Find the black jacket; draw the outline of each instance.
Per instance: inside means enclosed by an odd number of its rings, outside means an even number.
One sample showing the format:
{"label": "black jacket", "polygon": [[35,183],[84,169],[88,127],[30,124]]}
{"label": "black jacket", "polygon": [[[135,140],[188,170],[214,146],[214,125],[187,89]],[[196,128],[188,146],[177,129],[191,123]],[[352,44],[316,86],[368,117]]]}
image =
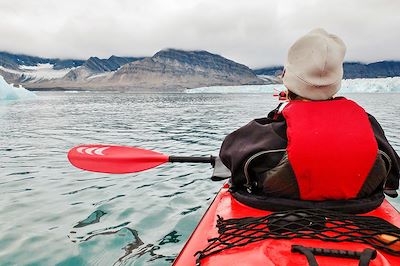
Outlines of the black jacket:
{"label": "black jacket", "polygon": [[[246,190],[256,194],[264,194],[267,192],[262,190],[262,185],[249,183],[249,177],[245,175],[246,161],[253,155],[262,151],[279,151],[266,154],[266,157],[253,165],[251,171],[255,176],[252,180],[258,181],[261,177],[256,173],[264,173],[271,169],[278,169],[281,162],[285,155],[285,150],[288,142],[286,132],[287,126],[283,115],[278,112],[279,107],[269,113],[267,117],[254,120],[228,135],[223,142],[220,152],[221,161],[229,168],[232,174],[231,182],[234,190]],[[378,144],[378,148],[383,154],[382,159],[388,172],[386,180],[378,181],[372,181],[364,187],[362,197],[368,196],[364,194],[373,194],[376,187],[384,188],[388,193],[392,192],[391,196],[395,196],[395,190],[399,188],[400,165],[400,161],[399,157],[391,146],[386,138],[383,130],[378,122],[373,116],[368,114],[368,117]],[[272,185],[276,190],[272,192],[267,196],[291,198],[296,199],[296,182],[292,173],[289,173],[290,169],[281,168],[280,179],[276,178]]]}

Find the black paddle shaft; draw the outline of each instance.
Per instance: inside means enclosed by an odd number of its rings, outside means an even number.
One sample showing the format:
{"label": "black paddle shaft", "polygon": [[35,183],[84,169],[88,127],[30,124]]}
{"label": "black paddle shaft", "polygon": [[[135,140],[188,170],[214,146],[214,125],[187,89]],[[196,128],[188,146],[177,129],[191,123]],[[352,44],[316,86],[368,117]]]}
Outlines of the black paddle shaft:
{"label": "black paddle shaft", "polygon": [[169,156],[169,162],[176,162],[195,163],[211,163],[213,166],[215,162],[215,156],[204,157],[186,156]]}

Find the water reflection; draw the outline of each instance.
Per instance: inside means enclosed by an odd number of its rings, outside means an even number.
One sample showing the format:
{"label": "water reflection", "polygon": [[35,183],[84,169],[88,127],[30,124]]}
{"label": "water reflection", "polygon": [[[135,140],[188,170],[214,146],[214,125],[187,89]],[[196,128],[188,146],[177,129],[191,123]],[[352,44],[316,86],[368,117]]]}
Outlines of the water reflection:
{"label": "water reflection", "polygon": [[[89,232],[90,236],[84,239],[80,240],[80,242],[87,242],[95,239],[101,237],[100,240],[103,242],[108,242],[107,246],[113,246],[118,245],[120,250],[124,250],[124,254],[121,255],[112,265],[119,265],[123,263],[127,258],[130,255],[139,247],[144,244],[140,238],[137,231],[128,227],[124,226],[118,230],[112,230],[108,231],[110,228],[105,229],[105,231],[93,233],[95,232]],[[111,237],[111,239],[107,239],[103,237]],[[71,241],[76,242],[76,239]],[[97,242],[96,245],[100,245]]]}
{"label": "water reflection", "polygon": [[173,231],[169,233],[165,236],[163,237],[159,243],[159,245],[163,245],[169,243],[177,243],[181,240],[178,239],[183,235],[178,234],[177,231],[173,230]]}
{"label": "water reflection", "polygon": [[137,252],[128,258],[126,259],[132,260],[137,259],[143,257],[148,257],[150,258],[146,260],[146,263],[152,262],[158,260],[163,260],[168,263],[168,265],[174,261],[175,257],[176,256],[168,256],[156,253],[159,249],[160,251],[160,246],[152,244],[147,244],[147,245],[138,250]]}
{"label": "water reflection", "polygon": [[97,210],[91,214],[85,219],[81,221],[77,222],[79,223],[72,228],[77,228],[84,227],[89,225],[94,224],[99,222],[101,217],[106,214],[105,212],[100,210]]}

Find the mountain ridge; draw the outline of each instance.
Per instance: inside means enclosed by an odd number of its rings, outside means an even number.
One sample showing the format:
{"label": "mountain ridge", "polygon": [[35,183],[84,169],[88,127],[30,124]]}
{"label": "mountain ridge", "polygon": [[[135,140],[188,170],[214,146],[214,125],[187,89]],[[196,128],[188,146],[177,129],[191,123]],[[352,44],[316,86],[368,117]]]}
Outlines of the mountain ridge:
{"label": "mountain ridge", "polygon": [[69,59],[49,58],[34,56],[22,54],[15,54],[3,51],[0,51],[0,66],[7,67],[13,69],[18,69],[18,66],[22,65],[29,66],[34,66],[38,64],[53,64],[55,69],[58,69],[70,67],[75,67],[79,66],[83,64],[85,60],[75,59]]}
{"label": "mountain ridge", "polygon": [[[378,78],[393,77],[400,76],[400,61],[388,60],[376,62],[371,63],[351,62],[344,62],[343,66],[344,72],[343,79],[368,78]],[[264,75],[275,76],[281,73],[283,69],[283,66],[272,66],[269,67],[254,69],[253,72],[258,75]]]}
{"label": "mountain ridge", "polygon": [[[283,66],[277,66],[255,69],[251,69],[244,65],[219,55],[203,50],[183,50],[171,48],[158,51],[152,57],[124,57],[113,55],[104,59],[94,56],[86,60],[70,59],[45,58],[33,56],[0,52],[0,74],[10,83],[19,84],[31,89],[49,89],[53,88],[74,89],[126,89],[130,90],[145,89],[167,89],[180,90],[186,88],[192,88],[208,86],[241,85],[256,85],[276,83],[281,81],[276,77],[282,72]],[[400,61],[382,61],[367,64],[356,62],[344,62],[344,79],[392,77],[400,76]]]}
{"label": "mountain ridge", "polygon": [[[54,78],[44,78],[30,77],[35,70],[28,69],[21,75],[21,67],[10,69],[0,69],[0,74],[5,74],[5,78],[10,82],[23,85],[24,87],[34,89],[59,87],[64,88],[78,88],[99,89],[112,88],[135,89],[167,89],[180,90],[202,86],[225,85],[267,84],[267,82],[257,77],[250,68],[216,54],[202,50],[188,51],[176,49],[165,49],[156,53],[151,57],[124,57],[112,56],[107,59],[101,59],[97,57],[91,57],[76,67],[66,68],[66,73],[61,74]],[[50,65],[48,71],[55,73]]]}

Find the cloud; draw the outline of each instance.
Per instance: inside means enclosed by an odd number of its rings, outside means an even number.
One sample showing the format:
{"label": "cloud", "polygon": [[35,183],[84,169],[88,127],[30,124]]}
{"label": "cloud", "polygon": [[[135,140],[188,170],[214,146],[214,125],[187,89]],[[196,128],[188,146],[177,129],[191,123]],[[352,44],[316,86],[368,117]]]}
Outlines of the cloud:
{"label": "cloud", "polygon": [[108,57],[113,54],[127,56],[150,56],[162,48],[201,49],[220,54],[231,59],[253,67],[280,64],[284,62],[287,50],[297,38],[316,27],[321,27],[343,38],[348,47],[346,60],[365,61],[374,61],[388,59],[400,59],[398,49],[400,42],[400,17],[397,13],[400,8],[400,1],[383,0],[379,1],[367,0],[346,1],[342,0],[308,1],[284,0],[277,1],[255,0],[238,0],[234,1],[222,0],[113,0],[57,0],[16,0],[10,1],[0,0],[0,16],[2,20],[0,27],[0,50],[50,57],[75,58],[87,58],[91,56]]}

